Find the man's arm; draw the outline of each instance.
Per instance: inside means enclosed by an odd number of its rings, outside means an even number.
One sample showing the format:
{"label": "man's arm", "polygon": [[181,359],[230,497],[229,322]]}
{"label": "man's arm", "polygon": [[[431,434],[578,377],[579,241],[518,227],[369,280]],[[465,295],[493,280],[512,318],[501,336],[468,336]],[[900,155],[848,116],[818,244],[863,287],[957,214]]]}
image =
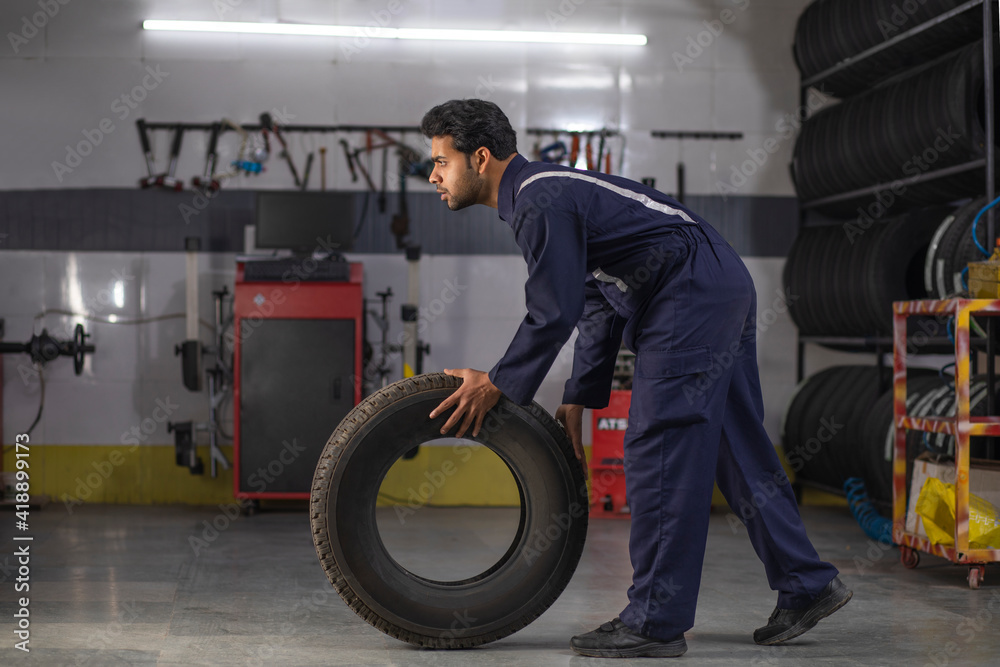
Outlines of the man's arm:
{"label": "man's arm", "polygon": [[529,274],[525,287],[527,312],[506,353],[488,374],[470,369],[445,371],[463,378],[463,385],[431,412],[432,419],[454,406],[454,410],[441,430],[444,435],[459,425],[456,437],[461,437],[469,428],[476,436],[488,410],[494,406],[501,392],[514,402],[524,406],[529,403],[584,311],[586,268],[586,229],[576,213],[574,201],[564,189],[562,197],[548,196],[533,204],[531,194],[550,194],[541,185],[533,184],[523,191],[512,225],[517,242],[527,261]]}
{"label": "man's arm", "polygon": [[565,385],[562,403],[581,405],[593,409],[606,407],[609,401],[612,381],[618,353],[626,320],[618,316],[600,291],[596,279],[590,276],[585,285],[586,301],[583,314],[577,326],[579,334],[575,342],[572,375]]}
{"label": "man's arm", "polygon": [[565,188],[561,197],[539,198],[539,202],[547,202],[545,206],[529,204],[533,193],[548,194],[540,184],[532,184],[520,196],[530,198],[515,211],[513,228],[528,265],[529,275],[525,285],[527,313],[503,357],[489,373],[489,379],[509,398],[522,406],[529,403],[584,312],[586,268],[586,228],[577,215],[571,198]]}

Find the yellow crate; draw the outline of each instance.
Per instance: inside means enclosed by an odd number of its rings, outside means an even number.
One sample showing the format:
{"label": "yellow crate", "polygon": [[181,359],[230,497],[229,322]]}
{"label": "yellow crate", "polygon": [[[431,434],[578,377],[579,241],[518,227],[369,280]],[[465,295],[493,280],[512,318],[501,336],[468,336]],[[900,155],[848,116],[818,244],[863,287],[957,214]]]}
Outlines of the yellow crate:
{"label": "yellow crate", "polygon": [[978,262],[972,262],[968,264],[968,282],[969,290],[971,298],[979,298],[996,299],[1000,298],[1000,249],[997,249],[988,261]]}

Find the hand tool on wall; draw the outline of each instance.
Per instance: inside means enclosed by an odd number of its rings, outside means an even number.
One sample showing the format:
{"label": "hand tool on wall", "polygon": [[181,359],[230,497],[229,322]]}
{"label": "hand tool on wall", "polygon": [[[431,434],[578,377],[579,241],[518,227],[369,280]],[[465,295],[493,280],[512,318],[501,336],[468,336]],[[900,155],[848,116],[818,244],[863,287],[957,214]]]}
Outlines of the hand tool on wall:
{"label": "hand tool on wall", "polygon": [[148,128],[144,119],[138,119],[136,122],[147,167],[147,176],[139,180],[141,188],[158,187],[179,191],[183,189],[183,182],[175,177],[175,173],[184,130],[182,126],[178,125],[174,126],[174,132],[167,172],[154,175],[154,160],[148,134]]}
{"label": "hand tool on wall", "polygon": [[377,192],[376,186],[372,180],[367,169],[361,161],[359,155],[369,151],[368,146],[351,150],[346,140],[339,140],[343,147],[345,154],[352,176],[352,182],[357,182],[357,173],[360,171],[366,182],[369,188],[373,192]]}
{"label": "hand tool on wall", "polygon": [[309,151],[307,157],[301,184],[300,190],[305,191],[308,186],[308,182],[310,177],[312,165],[314,160],[314,153]]}
{"label": "hand tool on wall", "polygon": [[560,141],[556,141],[540,149],[539,150],[539,159],[544,162],[557,164],[562,162],[565,158],[567,154],[567,148],[564,142]]}
{"label": "hand tool on wall", "polygon": [[602,130],[599,135],[599,144],[597,154],[597,158],[595,164],[595,169],[600,171],[602,164],[605,152],[605,132]]}
{"label": "hand tool on wall", "polygon": [[357,182],[357,172],[354,163],[352,154],[349,145],[346,140],[342,139],[339,142],[343,149],[346,161],[347,161],[351,174],[352,182]]}
{"label": "hand tool on wall", "polygon": [[573,133],[571,138],[570,159],[570,166],[575,168],[579,157],[580,147],[580,137],[579,133]]}
{"label": "hand tool on wall", "polygon": [[318,148],[320,156],[320,181],[321,191],[326,191],[326,155],[327,149],[324,145]]}
{"label": "hand tool on wall", "polygon": [[151,187],[155,184],[156,178],[154,167],[154,159],[148,134],[148,130],[144,119],[138,119],[136,122],[147,170],[147,176],[139,180],[140,187],[145,188]]}
{"label": "hand tool on wall", "polygon": [[183,182],[175,177],[176,170],[184,131],[183,127],[177,126],[174,131],[174,135],[172,141],[168,167],[166,174],[162,174],[157,176],[155,183],[157,187],[179,191],[183,190]]}
{"label": "hand tool on wall", "polygon": [[409,220],[406,192],[406,173],[401,169],[399,175],[399,212],[392,217],[390,225],[390,229],[396,238],[397,248],[406,248],[408,245],[404,238],[409,235]]}
{"label": "hand tool on wall", "polygon": [[215,122],[212,125],[206,159],[205,169],[202,177],[195,176],[192,180],[193,187],[207,193],[211,193],[220,189],[220,181],[216,178],[215,171],[217,164],[217,148],[219,135],[222,127],[222,122]]}
{"label": "hand tool on wall", "polygon": [[387,186],[388,174],[387,176],[389,156],[388,147],[382,149],[381,180],[381,189],[378,194],[377,199],[378,213],[385,213],[387,202]]}
{"label": "hand tool on wall", "polygon": [[298,173],[291,155],[288,150],[287,144],[278,127],[274,122],[270,114],[265,112],[260,115],[260,122],[265,134],[264,135],[266,140],[267,132],[272,132],[281,145],[282,150],[279,156],[286,161],[292,174],[294,183],[296,187],[301,187],[301,182]]}
{"label": "hand tool on wall", "polygon": [[267,159],[268,155],[266,148],[254,148],[251,152],[251,159],[246,159],[247,149],[250,143],[250,134],[239,124],[224,118],[222,124],[230,127],[239,134],[241,139],[236,158],[230,164],[232,170],[220,174],[216,174],[216,178],[220,179],[234,176],[241,173],[252,175],[260,174],[263,170],[263,161]]}

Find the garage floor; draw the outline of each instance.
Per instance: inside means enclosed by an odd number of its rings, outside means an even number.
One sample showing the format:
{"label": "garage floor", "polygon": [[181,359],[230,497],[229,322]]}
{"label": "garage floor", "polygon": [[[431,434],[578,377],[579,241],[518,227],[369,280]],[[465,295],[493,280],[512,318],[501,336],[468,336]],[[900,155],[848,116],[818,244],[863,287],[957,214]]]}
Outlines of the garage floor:
{"label": "garage floor", "polygon": [[[74,508],[72,514],[57,503],[31,513],[30,657],[12,647],[13,513],[0,513],[2,593],[0,600],[0,665],[401,665],[593,665],[601,661],[577,656],[568,649],[569,637],[611,619],[623,607],[630,574],[626,545],[628,521],[593,521],[584,557],[570,586],[551,609],[527,628],[494,644],[468,651],[440,652],[416,649],[383,635],[359,619],[332,590],[318,564],[305,511],[268,511],[230,521],[218,508],[111,506],[92,505]],[[869,542],[844,508],[808,507],[803,510],[809,532],[822,556],[836,564],[856,595],[849,605],[795,642],[782,647],[757,647],[751,640],[753,629],[767,620],[775,599],[742,529],[734,530],[723,512],[713,516],[696,626],[689,632],[685,663],[712,665],[925,665],[994,664],[1000,647],[1000,569],[989,569],[983,589],[968,590],[964,569],[927,555],[916,572],[902,569],[895,548],[886,551]],[[422,509],[422,524],[407,521],[411,534],[385,537],[408,545],[414,566],[468,563],[475,551],[482,557],[510,527],[511,511],[482,509],[440,510]],[[223,527],[219,532],[206,531],[206,522]],[[647,660],[613,662],[617,665],[651,663]]]}

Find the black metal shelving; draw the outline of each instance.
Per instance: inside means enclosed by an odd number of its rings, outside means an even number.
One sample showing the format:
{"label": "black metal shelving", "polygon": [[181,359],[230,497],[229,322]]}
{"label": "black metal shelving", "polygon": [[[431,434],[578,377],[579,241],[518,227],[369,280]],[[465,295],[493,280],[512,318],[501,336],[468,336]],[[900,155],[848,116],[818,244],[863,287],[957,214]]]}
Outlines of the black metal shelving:
{"label": "black metal shelving", "polygon": [[[995,178],[993,48],[993,18],[992,3],[982,0],[970,0],[928,21],[918,25],[890,39],[842,61],[800,83],[800,108],[808,109],[807,100],[809,89],[820,84],[830,76],[852,67],[897,44],[981,5],[983,14],[984,102],[985,156],[962,164],[927,172],[919,175],[800,203],[800,227],[806,226],[808,211],[821,206],[879,193],[893,187],[906,186],[973,170],[985,166],[986,174],[985,193],[989,202],[995,198]],[[874,336],[859,337],[806,336],[798,335],[796,381],[801,382],[804,376],[805,346],[811,343],[837,345],[855,349],[860,352],[873,351],[877,356],[877,365],[884,368],[885,355],[892,352],[892,338]],[[992,317],[987,320],[986,353],[991,362],[987,364],[989,386],[995,386],[995,348]],[[992,208],[985,214],[987,235],[992,247],[996,242],[995,216]],[[901,76],[926,67],[931,63],[924,63],[901,73],[896,73],[872,87],[879,87]],[[989,395],[988,414],[996,414],[996,397]]]}

